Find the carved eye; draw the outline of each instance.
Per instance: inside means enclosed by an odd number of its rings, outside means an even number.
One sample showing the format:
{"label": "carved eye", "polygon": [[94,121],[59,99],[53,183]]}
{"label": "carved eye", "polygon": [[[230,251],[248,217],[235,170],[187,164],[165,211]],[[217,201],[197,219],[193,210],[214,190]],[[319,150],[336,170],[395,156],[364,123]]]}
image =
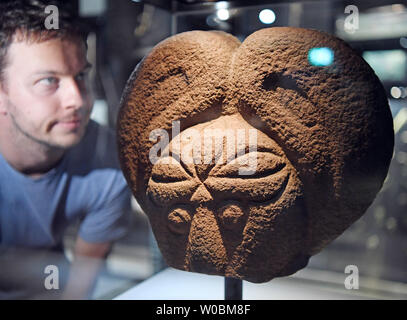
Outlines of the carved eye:
{"label": "carved eye", "polygon": [[167,207],[175,204],[176,202],[187,203],[199,184],[199,182],[195,180],[187,167],[179,162],[173,157],[166,157],[159,160],[153,167],[151,177],[148,184],[147,193],[150,200],[157,206]]}
{"label": "carved eye", "polygon": [[[239,158],[237,158],[223,166],[215,167],[207,179],[204,183],[208,190],[212,194],[219,194],[225,199],[245,199],[249,201],[259,202],[270,201],[277,201],[286,188],[290,174],[289,170],[285,170],[286,164],[281,157],[275,155],[269,152],[252,152],[257,158],[256,170],[253,175],[239,175],[239,169],[242,165]],[[251,153],[239,157],[241,158],[248,157]]]}
{"label": "carved eye", "polygon": [[181,235],[184,234],[188,233],[188,232],[190,228],[191,220],[191,216],[186,207],[178,207],[174,209],[169,212],[168,217],[168,227],[173,233]]}
{"label": "carved eye", "polygon": [[152,170],[152,175],[151,177],[154,182],[159,183],[166,183],[177,182],[181,181],[188,180],[190,177],[183,167],[181,165],[175,158],[171,157],[166,157],[159,160],[155,165]]}
{"label": "carved eye", "polygon": [[[220,168],[216,168],[211,172],[211,176],[217,177],[234,178],[256,178],[265,177],[276,173],[283,169],[285,165],[281,158],[269,152],[250,152],[238,157]],[[253,167],[254,171],[253,174],[247,175],[241,174],[243,173],[239,170],[243,167]]]}

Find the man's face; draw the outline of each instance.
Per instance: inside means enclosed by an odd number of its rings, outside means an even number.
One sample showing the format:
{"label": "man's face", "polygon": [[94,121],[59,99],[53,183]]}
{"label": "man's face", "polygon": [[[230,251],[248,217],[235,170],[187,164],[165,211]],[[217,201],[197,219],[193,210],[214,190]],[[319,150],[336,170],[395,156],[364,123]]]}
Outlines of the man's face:
{"label": "man's face", "polygon": [[86,49],[82,41],[54,39],[38,43],[23,41],[19,42],[14,41],[9,48],[7,56],[7,65],[4,71],[4,79],[1,91],[2,111],[5,111],[10,126],[15,130],[15,134],[27,138],[29,142],[33,142],[53,148],[68,148],[78,143],[84,134],[89,118],[92,107],[92,102],[88,91],[87,80],[87,73],[89,69],[89,64],[86,59]]}

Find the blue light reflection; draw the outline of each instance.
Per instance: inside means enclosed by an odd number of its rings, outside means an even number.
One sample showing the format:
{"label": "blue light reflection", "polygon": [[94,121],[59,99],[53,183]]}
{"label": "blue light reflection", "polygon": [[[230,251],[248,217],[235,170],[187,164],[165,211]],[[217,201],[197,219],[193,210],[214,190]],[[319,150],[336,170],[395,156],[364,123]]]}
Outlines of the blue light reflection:
{"label": "blue light reflection", "polygon": [[318,66],[328,66],[332,64],[334,59],[334,54],[333,50],[327,47],[321,47],[319,48],[313,48],[309,50],[308,55],[308,60],[311,65]]}

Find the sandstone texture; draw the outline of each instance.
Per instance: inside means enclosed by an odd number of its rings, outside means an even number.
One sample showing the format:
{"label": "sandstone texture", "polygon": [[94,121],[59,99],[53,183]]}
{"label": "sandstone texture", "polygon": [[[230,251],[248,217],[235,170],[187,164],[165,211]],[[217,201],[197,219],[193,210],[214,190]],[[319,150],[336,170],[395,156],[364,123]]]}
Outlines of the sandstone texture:
{"label": "sandstone texture", "polygon": [[[276,27],[256,31],[242,43],[231,35],[221,32],[194,31],[178,34],[159,43],[134,71],[123,95],[118,121],[118,138],[120,162],[128,183],[140,205],[147,214],[162,254],[169,265],[182,270],[227,276],[255,282],[266,282],[276,277],[289,275],[306,266],[309,259],[342,233],[367,210],[383,184],[393,152],[394,138],[392,119],[385,92],[377,77],[367,63],[344,42],[326,33],[298,28]],[[312,48],[330,48],[334,54],[334,61],[328,66],[313,66],[308,59]],[[179,124],[180,134],[174,129],[174,122]],[[155,152],[159,157],[152,160]]]}

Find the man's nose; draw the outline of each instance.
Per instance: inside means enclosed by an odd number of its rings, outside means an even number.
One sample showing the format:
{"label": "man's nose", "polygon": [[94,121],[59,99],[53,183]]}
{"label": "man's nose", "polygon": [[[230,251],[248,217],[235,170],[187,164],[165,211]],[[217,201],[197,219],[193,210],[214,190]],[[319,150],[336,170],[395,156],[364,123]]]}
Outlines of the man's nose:
{"label": "man's nose", "polygon": [[64,93],[62,97],[62,105],[66,108],[78,109],[82,107],[85,103],[85,97],[86,93],[84,88],[81,88],[81,87],[75,79],[67,79],[64,86]]}

